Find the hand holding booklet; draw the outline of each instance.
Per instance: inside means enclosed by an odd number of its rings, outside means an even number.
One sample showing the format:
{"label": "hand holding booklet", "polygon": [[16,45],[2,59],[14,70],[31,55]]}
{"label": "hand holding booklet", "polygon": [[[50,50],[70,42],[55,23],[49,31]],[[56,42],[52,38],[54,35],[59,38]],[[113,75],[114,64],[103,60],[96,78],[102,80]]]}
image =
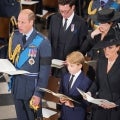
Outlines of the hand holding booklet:
{"label": "hand holding booklet", "polygon": [[51,94],[59,98],[63,98],[62,97],[69,100],[76,102],[76,103],[81,104],[79,102],[65,95],[60,93],[56,93],[48,89],[44,88],[38,88],[43,91]]}
{"label": "hand holding booklet", "polygon": [[11,62],[7,59],[0,59],[0,72],[9,74],[10,75],[24,74],[29,73],[28,71],[22,70],[17,70]]}
{"label": "hand holding booklet", "polygon": [[83,96],[83,99],[85,97],[87,101],[93,103],[94,104],[101,105],[103,102],[110,105],[111,103],[111,105],[114,104],[114,103],[104,99],[96,99],[92,97],[88,94],[81,90],[77,88],[78,92]]}

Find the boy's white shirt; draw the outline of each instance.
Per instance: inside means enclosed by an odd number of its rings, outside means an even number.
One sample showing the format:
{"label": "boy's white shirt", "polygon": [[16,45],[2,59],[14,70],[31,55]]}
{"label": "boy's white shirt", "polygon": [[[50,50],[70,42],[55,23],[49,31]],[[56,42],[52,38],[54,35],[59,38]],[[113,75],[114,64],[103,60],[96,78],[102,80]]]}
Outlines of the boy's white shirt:
{"label": "boy's white shirt", "polygon": [[[71,85],[71,89],[72,87],[75,82],[77,78],[81,73],[81,70],[79,70],[74,76],[72,84]],[[70,80],[72,76],[71,74],[70,78]]]}

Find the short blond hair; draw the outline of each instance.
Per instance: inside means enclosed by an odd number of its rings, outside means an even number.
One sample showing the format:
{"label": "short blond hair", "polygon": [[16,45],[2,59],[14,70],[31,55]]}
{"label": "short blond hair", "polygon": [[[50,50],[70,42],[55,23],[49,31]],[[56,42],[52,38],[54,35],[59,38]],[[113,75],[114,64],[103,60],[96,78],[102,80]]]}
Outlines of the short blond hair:
{"label": "short blond hair", "polygon": [[32,20],[35,21],[35,14],[32,10],[28,9],[24,9],[19,12],[27,15],[28,15],[28,20]]}
{"label": "short blond hair", "polygon": [[82,64],[83,65],[85,61],[85,59],[82,53],[78,51],[75,51],[73,52],[68,55],[67,54],[66,61],[67,62],[68,62],[72,64]]}

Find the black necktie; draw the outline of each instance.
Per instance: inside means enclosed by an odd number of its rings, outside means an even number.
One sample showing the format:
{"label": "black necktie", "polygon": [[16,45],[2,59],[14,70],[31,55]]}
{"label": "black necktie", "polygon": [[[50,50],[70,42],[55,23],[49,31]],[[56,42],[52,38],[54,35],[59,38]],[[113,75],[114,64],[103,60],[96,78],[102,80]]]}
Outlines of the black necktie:
{"label": "black necktie", "polygon": [[65,23],[64,24],[63,29],[66,30],[67,24],[67,20],[69,19],[65,19]]}
{"label": "black necktie", "polygon": [[71,86],[71,85],[73,81],[74,75],[72,75],[69,81],[69,85],[68,87],[70,90]]}
{"label": "black necktie", "polygon": [[22,39],[23,43],[23,46],[26,42],[26,35],[23,35]]}

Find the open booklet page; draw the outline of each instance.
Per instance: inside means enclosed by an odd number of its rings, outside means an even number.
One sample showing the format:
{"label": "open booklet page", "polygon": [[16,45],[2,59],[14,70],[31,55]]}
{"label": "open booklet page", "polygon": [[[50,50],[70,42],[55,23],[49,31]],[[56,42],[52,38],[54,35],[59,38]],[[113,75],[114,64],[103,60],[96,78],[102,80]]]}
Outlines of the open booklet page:
{"label": "open booklet page", "polygon": [[95,70],[96,68],[97,61],[95,60],[91,60],[89,61],[85,61],[85,63],[94,68]]}
{"label": "open booklet page", "polygon": [[29,73],[28,71],[22,70],[17,70],[11,62],[7,59],[0,59],[0,72],[9,74],[10,75],[24,74]]}
{"label": "open booklet page", "polygon": [[42,112],[44,117],[47,118],[48,118],[57,113],[57,112],[54,111],[46,108],[42,108]]}
{"label": "open booklet page", "polygon": [[64,61],[62,60],[56,59],[52,59],[52,62],[51,67],[62,68],[64,65]]}
{"label": "open booklet page", "polygon": [[63,98],[62,97],[69,100],[76,102],[76,103],[81,104],[79,102],[65,95],[60,93],[56,93],[48,89],[44,88],[38,88],[43,91],[51,94],[59,98]]}
{"label": "open booklet page", "polygon": [[107,103],[112,104],[114,103],[104,99],[96,99],[92,97],[83,91],[77,88],[78,91],[84,98],[85,96],[87,101],[92,103],[95,104],[100,105],[104,102]]}

